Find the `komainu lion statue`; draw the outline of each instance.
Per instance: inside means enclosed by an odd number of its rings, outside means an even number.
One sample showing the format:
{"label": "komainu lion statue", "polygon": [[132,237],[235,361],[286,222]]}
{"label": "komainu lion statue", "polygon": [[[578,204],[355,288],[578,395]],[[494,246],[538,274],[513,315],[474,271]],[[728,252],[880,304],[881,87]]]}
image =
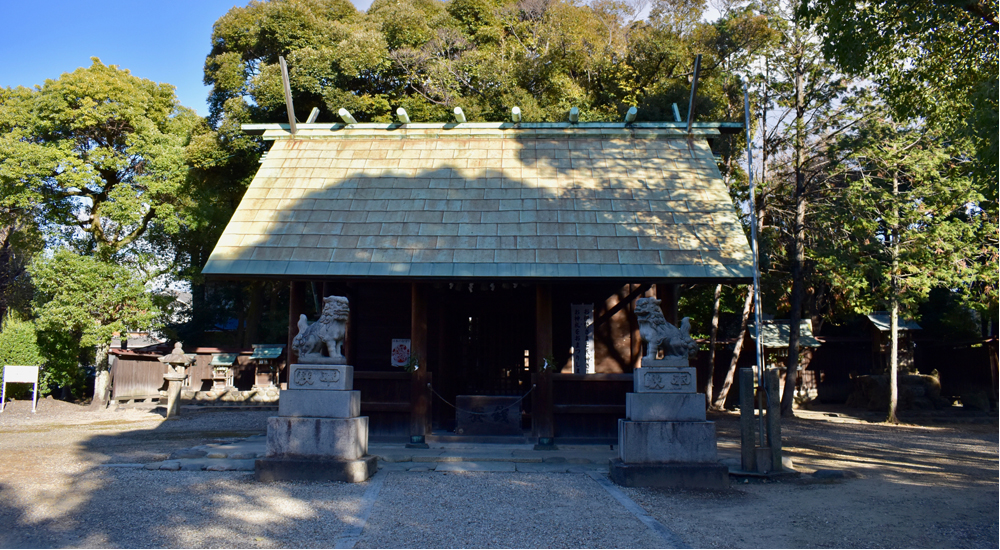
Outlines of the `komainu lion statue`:
{"label": "komainu lion statue", "polygon": [[641,339],[647,344],[647,353],[641,360],[646,361],[656,360],[659,351],[663,350],[665,358],[687,358],[697,353],[698,346],[690,336],[690,319],[686,317],[682,319],[679,329],[666,321],[660,306],[660,300],[653,298],[640,298],[636,300],[635,311],[638,320]]}
{"label": "komainu lion statue", "polygon": [[[349,313],[349,302],[346,297],[338,296],[329,296],[324,299],[324,307],[318,322],[310,324],[304,314],[300,316],[298,323],[299,332],[292,341],[292,349],[298,354],[298,363],[305,363],[345,364],[346,360],[342,352],[342,348],[346,332],[346,324]],[[327,355],[322,354],[325,347]]]}

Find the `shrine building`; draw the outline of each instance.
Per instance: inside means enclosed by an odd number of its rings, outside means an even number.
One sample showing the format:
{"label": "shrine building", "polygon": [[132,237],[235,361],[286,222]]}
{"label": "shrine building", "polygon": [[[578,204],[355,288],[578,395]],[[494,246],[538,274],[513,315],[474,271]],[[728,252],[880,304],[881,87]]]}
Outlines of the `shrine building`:
{"label": "shrine building", "polygon": [[[740,131],[742,124],[700,123],[688,130],[683,123],[464,123],[460,124],[299,124],[294,135],[287,124],[245,125],[244,130],[274,142],[202,272],[212,279],[279,279],[290,283],[288,352],[301,312],[315,322],[317,297],[342,294],[351,302],[346,348],[373,437],[453,440],[474,433],[484,440],[613,441],[643,348],[633,307],[637,297],[657,296],[668,322],[678,322],[676,289],[679,283],[749,283],[752,278],[751,251],[710,145],[723,132]],[[515,429],[473,432],[464,427],[459,402],[470,403],[468,396],[504,397],[516,405]],[[406,357],[392,355],[407,343],[418,369],[412,373],[397,365]]]}

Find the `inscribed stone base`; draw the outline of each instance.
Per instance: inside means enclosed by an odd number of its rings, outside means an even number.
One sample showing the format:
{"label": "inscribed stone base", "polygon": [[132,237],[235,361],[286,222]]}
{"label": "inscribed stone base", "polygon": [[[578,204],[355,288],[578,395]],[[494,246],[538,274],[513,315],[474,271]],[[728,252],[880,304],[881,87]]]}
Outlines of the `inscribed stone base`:
{"label": "inscribed stone base", "polygon": [[645,367],[635,370],[633,376],[635,393],[696,393],[696,369],[692,367],[655,367]]}
{"label": "inscribed stone base", "polygon": [[633,421],[706,421],[706,410],[705,395],[700,393],[626,393],[626,419]]}
{"label": "inscribed stone base", "polygon": [[353,366],[349,365],[305,364],[296,363],[289,367],[288,389],[322,390],[353,390]]}
{"label": "inscribed stone base", "polygon": [[287,389],[282,391],[280,395],[278,415],[282,417],[352,418],[360,415],[360,391],[308,390]]}
{"label": "inscribed stone base", "polygon": [[309,459],[278,457],[259,459],[255,460],[255,480],[263,482],[286,481],[337,481],[353,483],[363,482],[373,476],[377,471],[377,457],[368,455],[356,460],[335,460]]}
{"label": "inscribed stone base", "polygon": [[456,433],[463,435],[523,435],[521,424],[521,404],[518,397],[504,396],[458,395],[456,399]]}
{"label": "inscribed stone base", "polygon": [[727,467],[718,463],[681,463],[659,464],[627,464],[618,459],[612,459],[609,468],[609,476],[612,481],[621,486],[630,487],[696,488],[709,489],[725,489],[729,487],[729,476]]}
{"label": "inscribed stone base", "polygon": [[715,427],[713,422],[684,421],[680,422],[638,422],[619,419],[618,430],[619,455],[622,461],[629,464],[642,463],[713,463],[718,461]]}
{"label": "inscribed stone base", "polygon": [[268,418],[266,457],[299,458],[339,460],[356,460],[367,454],[368,446],[368,416],[350,418],[276,417]]}
{"label": "inscribed stone base", "polygon": [[640,363],[641,368],[656,367],[689,367],[690,363],[688,357],[665,357],[661,359],[648,359],[643,357]]}

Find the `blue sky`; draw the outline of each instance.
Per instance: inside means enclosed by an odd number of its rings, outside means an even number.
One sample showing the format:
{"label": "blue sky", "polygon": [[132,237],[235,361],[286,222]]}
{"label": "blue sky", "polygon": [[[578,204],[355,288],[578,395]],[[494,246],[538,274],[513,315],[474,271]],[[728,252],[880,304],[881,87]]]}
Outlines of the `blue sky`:
{"label": "blue sky", "polygon": [[[0,20],[4,24],[0,36],[0,86],[34,86],[91,63],[90,56],[99,57],[103,63],[128,69],[136,76],[174,85],[181,104],[197,110],[200,115],[207,115],[206,100],[210,89],[202,84],[204,62],[210,48],[210,39],[213,23],[235,5],[246,6],[247,0],[161,0],[157,1],[91,0],[0,0]],[[366,9],[372,0],[352,0],[359,9]]]}

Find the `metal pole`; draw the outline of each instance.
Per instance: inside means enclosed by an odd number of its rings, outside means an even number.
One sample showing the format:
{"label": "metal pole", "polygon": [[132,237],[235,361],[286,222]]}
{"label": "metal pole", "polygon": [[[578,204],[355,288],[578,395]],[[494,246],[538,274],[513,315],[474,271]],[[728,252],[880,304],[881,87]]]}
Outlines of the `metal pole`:
{"label": "metal pole", "polygon": [[750,115],[748,91],[746,83],[744,83],[745,122],[747,145],[747,169],[749,184],[750,204],[751,240],[753,263],[753,277],[755,336],[756,359],[758,387],[759,427],[759,438],[761,447],[765,447],[764,420],[764,397],[763,393],[767,391],[764,375],[761,334],[761,306],[758,255],[757,219],[752,164],[752,139],[750,125]]}

